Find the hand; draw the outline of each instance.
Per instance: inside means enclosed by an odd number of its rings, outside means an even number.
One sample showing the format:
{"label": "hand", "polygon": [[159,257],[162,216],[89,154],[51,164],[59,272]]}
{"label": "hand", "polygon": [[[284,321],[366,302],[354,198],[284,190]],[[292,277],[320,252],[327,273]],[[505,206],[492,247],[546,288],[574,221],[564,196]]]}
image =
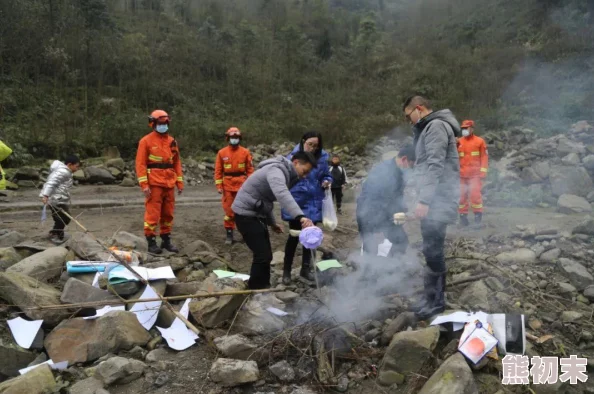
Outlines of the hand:
{"label": "hand", "polygon": [[151,194],[151,191],[149,187],[148,187],[144,189],[143,188],[143,192],[144,194],[146,199],[150,198]]}
{"label": "hand", "polygon": [[406,216],[407,215],[403,212],[399,212],[401,213],[395,213],[393,216],[393,220],[394,224],[399,226],[405,224],[407,219]]}
{"label": "hand", "polygon": [[49,204],[48,203],[48,196],[43,196],[41,199],[42,203],[45,205]]}
{"label": "hand", "polygon": [[326,180],[326,182],[325,180],[322,184],[322,188],[326,189],[330,187],[331,183],[330,182]]}
{"label": "hand", "polygon": [[302,226],[302,228],[305,228],[314,226],[313,222],[309,219],[304,217],[305,218],[301,218],[300,222]]}
{"label": "hand", "polygon": [[343,185],[341,187],[343,191],[345,189],[346,185]]}
{"label": "hand", "polygon": [[284,230],[282,226],[278,224],[276,224],[272,226],[273,231],[276,233],[280,234],[284,233]]}
{"label": "hand", "polygon": [[178,189],[178,194],[177,192],[178,196],[182,194],[183,190],[184,189]]}
{"label": "hand", "polygon": [[218,194],[222,194],[223,193],[223,189],[217,189]]}
{"label": "hand", "polygon": [[415,216],[420,219],[422,219],[426,217],[427,215],[429,210],[429,206],[422,203],[418,203],[415,209]]}

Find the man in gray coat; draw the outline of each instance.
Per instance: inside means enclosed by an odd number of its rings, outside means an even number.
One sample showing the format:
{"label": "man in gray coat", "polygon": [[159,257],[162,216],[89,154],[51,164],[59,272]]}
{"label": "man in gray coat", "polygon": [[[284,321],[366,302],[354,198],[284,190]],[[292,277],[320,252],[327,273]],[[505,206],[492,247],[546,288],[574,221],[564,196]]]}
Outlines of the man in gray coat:
{"label": "man in gray coat", "polygon": [[459,161],[456,137],[460,135],[460,125],[450,110],[446,109],[434,112],[429,101],[422,96],[411,96],[404,102],[403,111],[406,118],[413,126],[414,134],[415,157],[414,174],[417,186],[418,201],[415,210],[415,216],[421,220],[421,230],[423,241],[423,252],[427,265],[427,271],[424,280],[424,300],[413,308],[421,319],[426,319],[435,314],[443,312],[445,308],[445,286],[447,270],[445,262],[444,247],[447,225],[456,222],[460,191]]}
{"label": "man in gray coat", "polygon": [[290,215],[293,219],[300,222],[303,228],[313,226],[312,221],[304,216],[303,212],[292,196],[289,190],[299,179],[307,177],[309,173],[317,164],[315,157],[309,152],[298,152],[289,160],[281,156],[262,162],[252,176],[246,180],[238,192],[231,208],[235,214],[236,225],[247,245],[253,253],[253,258],[248,285],[249,289],[262,289],[270,287],[270,264],[272,260],[272,250],[267,226],[271,226],[278,233],[282,233],[283,229],[276,221],[273,213],[274,201],[278,201],[282,209]]}

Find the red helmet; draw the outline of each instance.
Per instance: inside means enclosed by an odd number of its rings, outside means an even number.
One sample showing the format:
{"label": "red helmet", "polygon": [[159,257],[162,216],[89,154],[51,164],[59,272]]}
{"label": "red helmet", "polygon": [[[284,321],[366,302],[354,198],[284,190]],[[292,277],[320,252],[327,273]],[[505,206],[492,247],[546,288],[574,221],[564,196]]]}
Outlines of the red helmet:
{"label": "red helmet", "polygon": [[240,138],[242,137],[241,132],[237,127],[232,127],[228,129],[225,134],[226,138],[228,139],[232,137]]}
{"label": "red helmet", "polygon": [[169,124],[169,123],[171,119],[167,112],[166,112],[162,110],[154,110],[149,117],[149,126],[153,127],[156,123],[165,123]]}

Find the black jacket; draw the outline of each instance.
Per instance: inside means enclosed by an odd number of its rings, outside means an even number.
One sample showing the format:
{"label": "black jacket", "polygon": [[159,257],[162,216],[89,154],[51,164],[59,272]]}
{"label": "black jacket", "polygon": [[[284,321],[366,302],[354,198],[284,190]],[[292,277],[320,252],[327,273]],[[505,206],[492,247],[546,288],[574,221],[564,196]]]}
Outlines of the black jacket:
{"label": "black jacket", "polygon": [[330,187],[335,188],[340,188],[344,185],[345,185],[347,180],[346,177],[346,173],[343,167],[339,165],[337,166],[331,165],[329,169],[329,172],[333,179],[332,186]]}
{"label": "black jacket", "polygon": [[389,159],[378,164],[372,168],[363,184],[361,193],[357,200],[357,220],[363,223],[366,227],[373,226],[382,226],[393,222],[393,214],[401,212],[406,212],[407,210],[404,200],[404,193],[405,183],[403,171],[397,165],[394,159]]}

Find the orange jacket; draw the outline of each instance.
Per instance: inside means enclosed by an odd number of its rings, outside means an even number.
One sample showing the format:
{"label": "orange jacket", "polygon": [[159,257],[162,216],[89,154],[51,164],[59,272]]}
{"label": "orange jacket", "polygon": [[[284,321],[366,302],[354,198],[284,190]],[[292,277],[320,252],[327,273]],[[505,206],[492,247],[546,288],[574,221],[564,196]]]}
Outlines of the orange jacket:
{"label": "orange jacket", "polygon": [[217,154],[215,165],[215,169],[214,178],[217,189],[235,192],[239,190],[245,181],[254,171],[251,154],[249,150],[241,146],[233,147],[228,145],[220,150]]}
{"label": "orange jacket", "polygon": [[184,185],[183,181],[181,161],[178,144],[176,140],[167,133],[161,134],[153,131],[141,139],[139,143],[136,158],[136,171],[140,187],[143,189],[149,186],[157,186],[167,188],[172,188],[177,185],[177,189],[182,190]]}
{"label": "orange jacket", "polygon": [[460,165],[460,178],[486,177],[488,170],[488,153],[485,141],[480,137],[473,134],[472,136],[459,138],[458,143],[458,149]]}

